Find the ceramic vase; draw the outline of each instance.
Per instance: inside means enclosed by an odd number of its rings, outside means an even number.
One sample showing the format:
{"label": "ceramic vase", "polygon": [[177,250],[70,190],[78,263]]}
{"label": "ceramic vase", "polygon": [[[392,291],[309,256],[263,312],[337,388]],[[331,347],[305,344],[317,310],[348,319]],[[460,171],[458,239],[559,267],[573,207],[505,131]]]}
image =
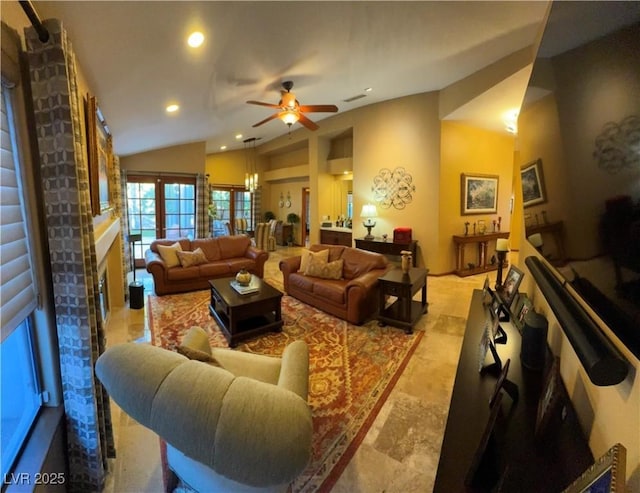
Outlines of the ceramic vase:
{"label": "ceramic vase", "polygon": [[404,250],[400,252],[401,254],[401,268],[403,272],[403,273],[408,274],[410,271],[412,264],[412,253],[413,252]]}
{"label": "ceramic vase", "polygon": [[251,273],[245,269],[243,267],[236,275],[236,280],[240,285],[247,286],[250,284],[252,277]]}

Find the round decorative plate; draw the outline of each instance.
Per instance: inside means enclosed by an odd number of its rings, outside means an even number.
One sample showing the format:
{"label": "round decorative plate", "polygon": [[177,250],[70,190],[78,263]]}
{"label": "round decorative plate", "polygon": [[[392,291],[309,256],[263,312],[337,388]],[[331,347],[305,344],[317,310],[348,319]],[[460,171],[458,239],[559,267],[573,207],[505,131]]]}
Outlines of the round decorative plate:
{"label": "round decorative plate", "polygon": [[285,205],[288,209],[289,208],[291,207],[291,202],[290,200],[286,200]]}
{"label": "round decorative plate", "polygon": [[279,202],[279,206],[281,209],[284,205],[284,202],[285,201],[281,200]]}

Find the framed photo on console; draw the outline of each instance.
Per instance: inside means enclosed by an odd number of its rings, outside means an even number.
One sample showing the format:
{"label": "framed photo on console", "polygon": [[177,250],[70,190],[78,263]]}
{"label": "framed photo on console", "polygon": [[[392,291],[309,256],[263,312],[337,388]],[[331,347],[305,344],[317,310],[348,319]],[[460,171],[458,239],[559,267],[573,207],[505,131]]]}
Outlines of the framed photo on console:
{"label": "framed photo on console", "polygon": [[537,413],[535,432],[536,437],[540,438],[544,433],[554,412],[561,405],[562,389],[562,384],[559,367],[559,358],[555,357],[547,376],[546,382],[543,388],[539,401]]}
{"label": "framed photo on console", "polygon": [[626,450],[624,446],[618,443],[612,447],[567,488],[563,493],[585,493],[589,492],[598,493],[621,493],[625,491],[626,473]]}
{"label": "framed photo on console", "polygon": [[503,399],[502,393],[498,392],[492,404],[488,421],[487,422],[480,441],[476,449],[470,466],[465,477],[465,485],[470,486],[472,485],[477,472],[488,445],[495,426],[496,421],[501,409],[502,397]]}
{"label": "framed photo on console", "polygon": [[524,276],[523,272],[515,266],[511,265],[507,274],[504,282],[502,286],[501,295],[502,301],[506,307],[510,307],[513,300],[515,296],[518,291],[519,286]]}

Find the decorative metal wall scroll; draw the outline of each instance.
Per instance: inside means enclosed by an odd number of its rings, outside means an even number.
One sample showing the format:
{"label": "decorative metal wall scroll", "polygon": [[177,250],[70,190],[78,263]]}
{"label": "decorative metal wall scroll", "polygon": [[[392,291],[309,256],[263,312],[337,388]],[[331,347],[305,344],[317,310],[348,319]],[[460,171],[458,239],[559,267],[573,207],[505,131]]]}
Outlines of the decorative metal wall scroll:
{"label": "decorative metal wall scroll", "polygon": [[598,166],[611,174],[615,174],[626,168],[634,168],[640,166],[640,117],[634,115],[624,118],[620,123],[612,122],[605,123],[602,133],[596,137],[595,144],[594,158],[598,161]]}
{"label": "decorative metal wall scroll", "polygon": [[412,177],[403,167],[397,167],[392,171],[386,168],[381,169],[378,175],[374,177],[372,191],[374,194],[374,200],[379,203],[382,208],[389,208],[393,205],[396,209],[404,209],[412,200],[412,195],[415,191],[415,186],[412,182]]}

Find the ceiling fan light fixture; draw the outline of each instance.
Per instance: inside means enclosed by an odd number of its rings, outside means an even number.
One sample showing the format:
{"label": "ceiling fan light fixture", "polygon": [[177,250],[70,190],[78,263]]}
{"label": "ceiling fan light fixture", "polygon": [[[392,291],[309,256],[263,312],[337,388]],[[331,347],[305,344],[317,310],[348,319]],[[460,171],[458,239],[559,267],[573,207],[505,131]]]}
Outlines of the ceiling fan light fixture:
{"label": "ceiling fan light fixture", "polygon": [[280,113],[278,117],[287,125],[290,126],[297,122],[299,120],[299,116],[297,112],[293,110],[285,110]]}
{"label": "ceiling fan light fixture", "polygon": [[289,108],[293,109],[296,108],[296,101],[295,96],[293,93],[287,92],[282,94],[281,104],[283,108]]}

